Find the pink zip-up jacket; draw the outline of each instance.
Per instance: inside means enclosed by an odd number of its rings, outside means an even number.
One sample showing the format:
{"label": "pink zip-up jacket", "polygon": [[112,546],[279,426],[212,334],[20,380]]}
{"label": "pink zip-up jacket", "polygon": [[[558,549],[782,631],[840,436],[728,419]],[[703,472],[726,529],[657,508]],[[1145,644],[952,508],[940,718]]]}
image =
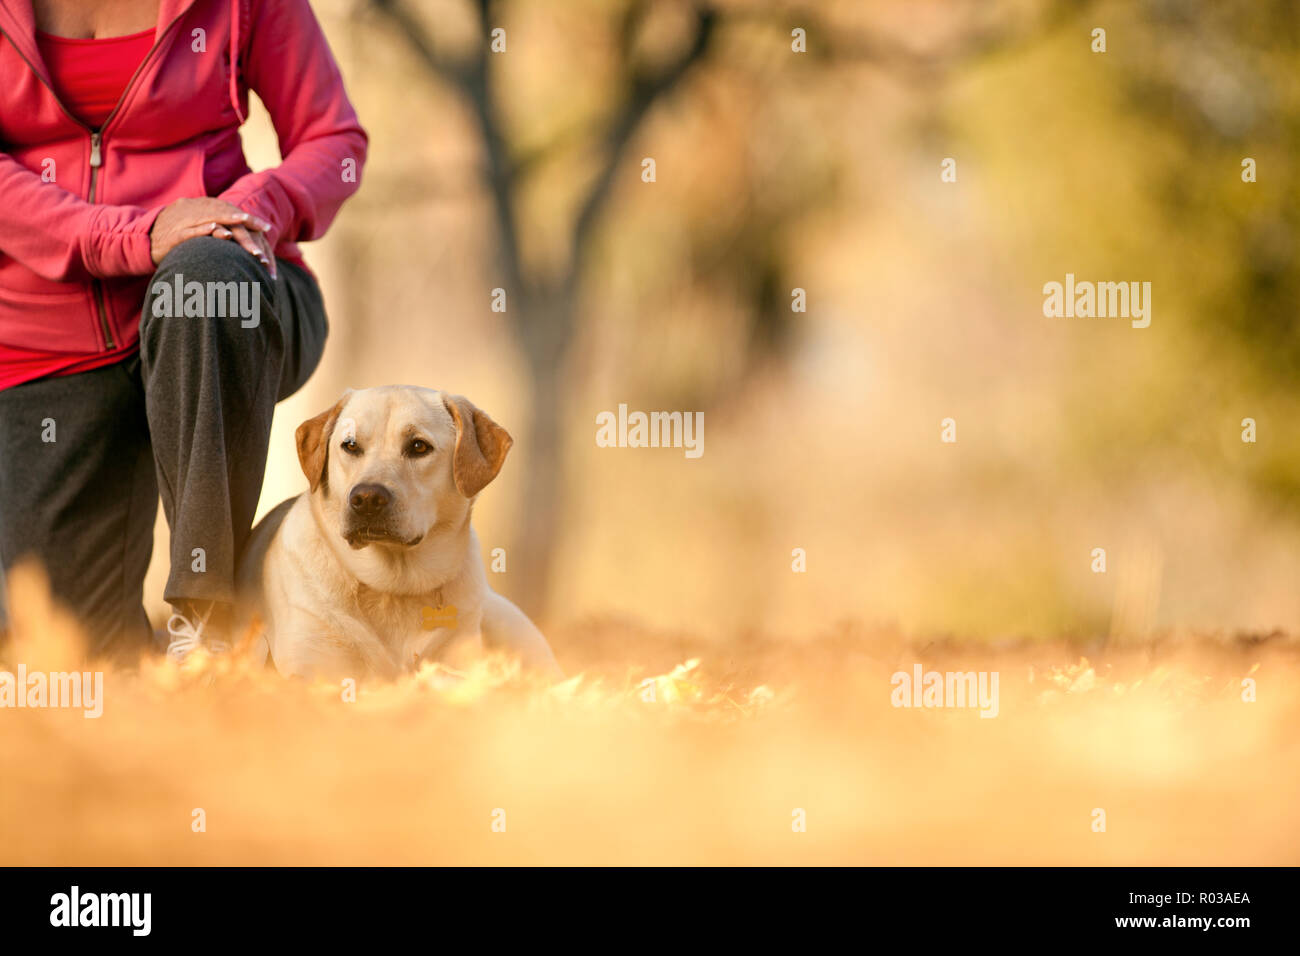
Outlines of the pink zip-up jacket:
{"label": "pink zip-up jacket", "polygon": [[[278,258],[301,263],[296,243],[322,236],[343,202],[357,189],[368,140],[346,96],[340,73],[307,0],[161,0],[154,45],[103,126],[94,131],[72,117],[59,103],[38,50],[30,0],[0,0],[0,344],[89,354],[135,343],[147,281],[153,270],[149,231],[160,209],[181,197],[217,196],[273,224],[270,237]],[[244,157],[238,129],[247,113],[248,88],[264,101],[278,134],[282,161],[278,167],[253,174]]]}

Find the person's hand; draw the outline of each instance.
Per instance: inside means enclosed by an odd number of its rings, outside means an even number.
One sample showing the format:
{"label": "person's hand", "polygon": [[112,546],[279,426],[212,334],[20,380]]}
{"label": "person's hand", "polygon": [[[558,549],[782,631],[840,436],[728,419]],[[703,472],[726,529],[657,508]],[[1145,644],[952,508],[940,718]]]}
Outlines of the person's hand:
{"label": "person's hand", "polygon": [[264,264],[275,278],[275,259],[264,233],[271,228],[270,224],[226,201],[210,197],[176,199],[159,213],[150,231],[152,261],[157,265],[176,246],[189,239],[207,235],[234,241]]}

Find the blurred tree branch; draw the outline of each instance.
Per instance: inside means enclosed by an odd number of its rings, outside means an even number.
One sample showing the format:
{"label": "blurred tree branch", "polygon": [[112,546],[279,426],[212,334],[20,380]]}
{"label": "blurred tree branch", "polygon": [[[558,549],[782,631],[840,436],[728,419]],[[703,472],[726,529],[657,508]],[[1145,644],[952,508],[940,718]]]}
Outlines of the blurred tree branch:
{"label": "blurred tree branch", "polygon": [[470,57],[456,58],[439,51],[424,22],[405,0],[369,0],[369,5],[392,24],[427,70],[460,92],[471,105],[485,146],[486,179],[492,198],[501,241],[499,251],[513,291],[522,292],[533,279],[522,271],[514,203],[521,180],[575,143],[591,139],[602,143],[604,159],[578,206],[571,234],[569,261],[559,285],[572,294],[581,278],[591,237],[609,198],[624,152],[654,105],[673,91],[696,64],[704,60],[720,27],[750,23],[771,25],[779,20],[804,27],[814,39],[808,53],[815,61],[875,64],[912,83],[931,83],[953,68],[1040,36],[1090,8],[1095,0],[1047,3],[1045,18],[1028,26],[1013,18],[959,33],[956,39],[938,50],[916,50],[868,30],[847,31],[830,24],[812,7],[759,6],[733,7],[704,2],[693,5],[693,32],[690,41],[669,64],[653,71],[637,66],[631,54],[652,5],[646,0],[634,0],[625,6],[617,32],[622,55],[624,92],[617,109],[602,123],[568,125],[527,150],[513,148],[507,138],[495,98],[486,40],[498,6],[497,0],[473,0],[484,41]]}
{"label": "blurred tree branch", "polygon": [[727,20],[735,24],[750,22],[772,26],[775,13],[779,13],[788,25],[805,27],[810,38],[808,55],[821,62],[871,65],[884,69],[906,82],[923,84],[935,81],[951,70],[986,56],[1007,51],[1024,42],[1037,41],[1063,24],[1089,11],[1096,0],[1049,0],[1043,7],[1047,13],[1037,21],[1027,21],[1010,16],[995,24],[977,25],[956,35],[955,39],[937,49],[919,50],[908,47],[899,40],[865,29],[845,30],[829,23],[812,7],[773,10],[750,7],[728,11]]}
{"label": "blurred tree branch", "polygon": [[[626,77],[627,93],[605,135],[605,160],[581,207],[573,229],[571,262],[565,282],[572,290],[581,275],[592,230],[608,197],[625,149],[653,105],[677,86],[692,67],[702,59],[714,34],[718,18],[716,12],[705,6],[695,8],[692,41],[674,60],[657,72],[649,72],[630,67]],[[630,44],[630,34],[644,4],[631,4],[625,19],[624,39],[625,50]],[[624,62],[629,64],[629,57],[625,55]]]}

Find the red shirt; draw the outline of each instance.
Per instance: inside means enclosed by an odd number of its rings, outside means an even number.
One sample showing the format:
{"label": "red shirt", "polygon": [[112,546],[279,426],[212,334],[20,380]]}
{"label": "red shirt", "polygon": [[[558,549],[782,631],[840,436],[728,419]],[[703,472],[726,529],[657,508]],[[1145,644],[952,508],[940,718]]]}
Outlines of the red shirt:
{"label": "red shirt", "polygon": [[154,44],[155,30],[151,28],[131,35],[107,38],[76,39],[55,36],[36,30],[37,44],[51,78],[54,90],[62,104],[76,117],[93,129],[101,128],[123,94],[132,76]]}
{"label": "red shirt", "polygon": [[[88,126],[98,130],[106,122],[136,70],[154,44],[155,30],[151,29],[136,34],[102,39],[76,39],[59,37],[36,31],[37,44],[59,99],[70,112]],[[86,353],[19,348],[0,343],[0,390],[48,376],[75,374],[114,363],[133,353],[139,343],[131,343],[110,351]]]}

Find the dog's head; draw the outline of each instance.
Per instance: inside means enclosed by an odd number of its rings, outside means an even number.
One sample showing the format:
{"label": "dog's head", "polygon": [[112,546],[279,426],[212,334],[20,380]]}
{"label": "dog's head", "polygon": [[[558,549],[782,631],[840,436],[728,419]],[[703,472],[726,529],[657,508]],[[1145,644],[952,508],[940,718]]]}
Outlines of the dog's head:
{"label": "dog's head", "polygon": [[298,456],[327,531],[337,534],[353,548],[410,549],[440,528],[459,528],[468,516],[473,499],[498,474],[513,440],[505,430],[464,397],[406,385],[348,391],[333,407],[301,424],[296,432]]}

